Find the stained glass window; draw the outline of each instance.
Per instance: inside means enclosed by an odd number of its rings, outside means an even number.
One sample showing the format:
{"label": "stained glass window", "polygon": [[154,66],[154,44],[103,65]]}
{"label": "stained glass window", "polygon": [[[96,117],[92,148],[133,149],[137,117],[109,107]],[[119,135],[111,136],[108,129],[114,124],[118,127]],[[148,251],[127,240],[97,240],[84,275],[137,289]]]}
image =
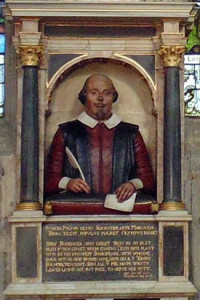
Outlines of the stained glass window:
{"label": "stained glass window", "polygon": [[2,117],[4,113],[4,93],[5,85],[4,80],[5,78],[4,73],[5,67],[4,63],[5,53],[5,36],[4,21],[2,9],[4,4],[4,1],[0,1],[0,117]]}
{"label": "stained glass window", "polygon": [[186,45],[186,54],[184,57],[184,90],[185,112],[185,116],[196,116],[194,117],[200,116],[200,1],[195,1],[196,5],[197,13],[193,24],[192,29],[188,35],[188,39]]}
{"label": "stained glass window", "polygon": [[184,91],[185,111],[185,115],[188,116],[200,116],[200,55],[198,54],[187,54],[189,55],[185,55],[184,72]]}

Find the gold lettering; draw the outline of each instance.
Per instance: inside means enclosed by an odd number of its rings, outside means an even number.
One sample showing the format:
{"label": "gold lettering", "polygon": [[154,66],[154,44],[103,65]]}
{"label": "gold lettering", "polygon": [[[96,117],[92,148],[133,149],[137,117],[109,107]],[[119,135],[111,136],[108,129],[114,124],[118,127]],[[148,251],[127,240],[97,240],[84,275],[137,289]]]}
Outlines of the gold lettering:
{"label": "gold lettering", "polygon": [[[107,276],[107,274],[117,273],[123,279],[143,279],[154,280],[154,275],[152,261],[154,257],[156,248],[156,243],[157,227],[153,225],[143,224],[124,224],[118,225],[106,223],[102,225],[96,224],[79,225],[75,223],[71,225],[66,223],[60,226],[46,226],[47,240],[44,244],[45,250],[45,259],[44,264],[46,273],[58,274],[59,273],[65,273],[70,277],[72,273],[82,273],[83,277],[85,273],[90,278],[101,273],[106,273],[102,276]],[[90,236],[95,238],[90,241]]]}

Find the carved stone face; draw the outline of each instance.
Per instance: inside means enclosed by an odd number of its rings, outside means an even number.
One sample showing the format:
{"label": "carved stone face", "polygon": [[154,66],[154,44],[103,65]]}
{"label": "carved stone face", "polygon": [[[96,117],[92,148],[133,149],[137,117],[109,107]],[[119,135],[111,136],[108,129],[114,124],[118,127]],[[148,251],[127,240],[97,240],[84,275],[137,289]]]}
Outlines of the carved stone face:
{"label": "carved stone face", "polygon": [[86,113],[93,118],[99,120],[104,120],[109,119],[112,113],[113,93],[114,93],[112,81],[108,78],[102,75],[93,75],[89,80],[87,84],[86,96],[85,109]]}

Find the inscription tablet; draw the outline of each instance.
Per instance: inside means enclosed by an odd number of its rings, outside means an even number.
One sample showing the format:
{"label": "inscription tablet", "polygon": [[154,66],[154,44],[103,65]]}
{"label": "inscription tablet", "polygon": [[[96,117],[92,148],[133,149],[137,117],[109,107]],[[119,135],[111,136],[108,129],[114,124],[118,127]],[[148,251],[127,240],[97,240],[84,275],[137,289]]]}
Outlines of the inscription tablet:
{"label": "inscription tablet", "polygon": [[153,222],[90,222],[86,223],[81,222],[44,224],[43,229],[43,281],[83,281],[106,280],[156,280],[158,276],[158,232],[157,223]]}

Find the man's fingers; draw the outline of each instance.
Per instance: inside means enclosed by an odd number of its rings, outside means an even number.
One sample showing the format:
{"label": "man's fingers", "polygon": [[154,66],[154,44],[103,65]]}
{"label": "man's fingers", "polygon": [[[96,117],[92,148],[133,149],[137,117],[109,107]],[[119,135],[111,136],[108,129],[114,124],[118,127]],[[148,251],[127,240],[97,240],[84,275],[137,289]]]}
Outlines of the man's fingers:
{"label": "man's fingers", "polygon": [[115,192],[117,197],[119,201],[119,202],[123,201],[123,196],[125,192],[125,190],[124,186],[120,186],[122,187],[117,188],[116,192]]}
{"label": "man's fingers", "polygon": [[80,193],[84,192],[88,194],[89,194],[90,191],[83,186],[75,185],[77,186],[72,187],[71,190],[76,193]]}
{"label": "man's fingers", "polygon": [[126,198],[128,194],[128,191],[126,187],[123,187],[120,192],[118,198],[119,202],[123,202]]}
{"label": "man's fingers", "polygon": [[83,180],[82,179],[81,183],[89,192],[91,189],[87,182]]}
{"label": "man's fingers", "polygon": [[83,185],[79,188],[81,188],[81,192],[84,192],[88,194],[90,193],[90,189],[87,189],[89,188]]}
{"label": "man's fingers", "polygon": [[122,200],[123,201],[127,200],[129,197],[132,197],[130,196],[134,193],[129,190],[127,190],[126,193],[124,193]]}
{"label": "man's fingers", "polygon": [[68,184],[67,188],[72,191],[76,193],[79,193],[84,192],[88,194],[90,193],[91,189],[89,185],[83,180],[79,178],[75,178],[77,179],[72,179]]}
{"label": "man's fingers", "polygon": [[78,186],[73,186],[71,189],[73,192],[78,193],[82,192],[81,188]]}
{"label": "man's fingers", "polygon": [[120,203],[121,202],[122,202],[128,199],[133,193],[135,189],[133,185],[128,183],[126,183],[122,185],[116,189],[115,193]]}
{"label": "man's fingers", "polygon": [[89,193],[90,193],[91,188],[90,187],[87,183],[86,181],[82,180],[81,180],[77,183],[82,192],[84,192],[88,194]]}

